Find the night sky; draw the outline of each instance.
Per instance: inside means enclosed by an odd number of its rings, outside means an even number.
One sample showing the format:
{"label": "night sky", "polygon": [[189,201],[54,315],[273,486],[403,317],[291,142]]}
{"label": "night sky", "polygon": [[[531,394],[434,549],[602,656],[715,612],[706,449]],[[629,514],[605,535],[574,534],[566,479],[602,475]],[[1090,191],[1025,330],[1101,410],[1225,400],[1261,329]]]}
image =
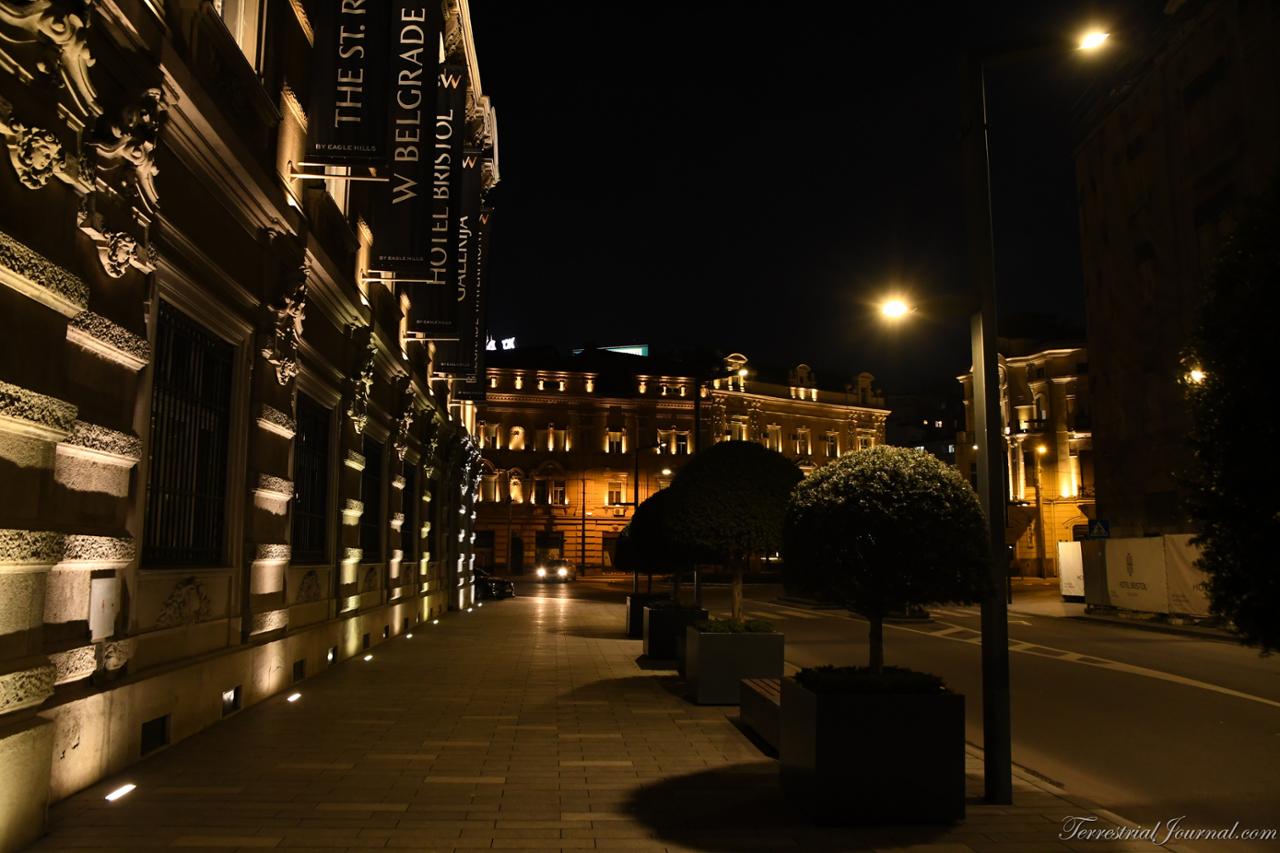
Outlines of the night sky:
{"label": "night sky", "polygon": [[[494,336],[516,336],[521,344],[648,343],[659,349],[711,346],[779,365],[809,362],[826,385],[869,369],[889,393],[956,387],[952,376],[968,368],[966,317],[928,309],[929,299],[965,291],[957,81],[958,50],[965,46],[1078,32],[1094,21],[1115,30],[1112,50],[1087,60],[1076,54],[1038,58],[988,74],[997,274],[1002,322],[1030,312],[1046,313],[1084,330],[1072,148],[1081,99],[1115,74],[1160,15],[1160,0],[1103,3],[743,2],[630,3],[568,0],[557,4],[471,0],[483,86],[497,109],[502,180],[498,192],[489,325]],[[925,315],[892,332],[881,326],[869,304],[888,289],[905,289],[924,302]]]}

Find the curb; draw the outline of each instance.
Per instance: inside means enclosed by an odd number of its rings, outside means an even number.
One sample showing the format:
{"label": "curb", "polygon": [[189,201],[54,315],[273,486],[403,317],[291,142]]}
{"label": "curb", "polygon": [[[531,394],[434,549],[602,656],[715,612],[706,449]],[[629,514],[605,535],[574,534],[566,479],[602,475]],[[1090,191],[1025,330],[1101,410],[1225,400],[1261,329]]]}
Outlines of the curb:
{"label": "curb", "polygon": [[1066,618],[1154,632],[1219,640],[1238,644],[1239,640],[1237,636],[1223,629],[1194,626],[1173,625],[1147,620],[1130,620],[1119,617],[1112,617],[1088,613]]}

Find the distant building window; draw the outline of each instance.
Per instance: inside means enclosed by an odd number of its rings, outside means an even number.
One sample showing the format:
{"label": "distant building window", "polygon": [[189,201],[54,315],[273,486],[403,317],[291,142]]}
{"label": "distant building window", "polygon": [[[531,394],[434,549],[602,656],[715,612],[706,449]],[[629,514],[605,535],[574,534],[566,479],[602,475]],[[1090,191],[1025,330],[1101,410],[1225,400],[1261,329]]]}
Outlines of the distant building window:
{"label": "distant building window", "polygon": [[509,482],[508,490],[511,503],[524,503],[524,493],[523,482],[521,478],[517,476],[511,476]]}
{"label": "distant building window", "polygon": [[782,426],[775,424],[770,424],[766,426],[765,440],[765,444],[769,449],[782,452]]}
{"label": "distant building window", "polygon": [[403,509],[405,518],[401,530],[401,539],[404,563],[409,564],[416,562],[418,553],[420,535],[419,510],[420,501],[417,494],[417,466],[406,464],[404,468]]}
{"label": "distant building window", "polygon": [[675,453],[679,455],[687,455],[689,452],[689,434],[685,432],[681,432],[676,434],[675,443]]}
{"label": "distant building window", "polygon": [[826,436],[826,456],[829,458],[836,458],[838,455],[838,436],[834,433],[828,433]]}
{"label": "distant building window", "polygon": [[611,430],[607,432],[606,447],[606,452],[613,454],[620,454],[624,452],[623,445],[623,432],[620,430]]}
{"label": "distant building window", "polygon": [[624,485],[622,481],[609,481],[607,491],[607,504],[611,506],[617,506],[623,504],[623,487]]}
{"label": "distant building window", "polygon": [[535,480],[533,504],[544,505],[549,504],[549,481],[543,479]]}
{"label": "distant building window", "polygon": [[510,429],[509,436],[508,449],[520,451],[525,449],[525,432],[523,427],[515,426]]}
{"label": "distant building window", "polygon": [[359,539],[363,562],[380,562],[382,558],[383,445],[365,436],[363,451],[365,458],[365,466],[361,475],[361,500],[363,504],[363,511],[360,517],[359,528],[360,535]]}
{"label": "distant building window", "polygon": [[565,480],[553,480],[551,483],[551,504],[559,506],[563,506],[567,505],[567,489]]}
{"label": "distant building window", "polygon": [[865,450],[866,449],[870,449],[874,443],[870,437],[859,437],[859,449]]}
{"label": "distant building window", "polygon": [[800,456],[807,456],[811,454],[811,447],[810,432],[808,428],[802,428],[797,431],[796,436],[796,453]]}
{"label": "distant building window", "polygon": [[674,430],[658,430],[657,435],[658,452],[664,454],[669,454],[673,452],[674,448]]}
{"label": "distant building window", "polygon": [[500,432],[501,429],[500,424],[494,423],[490,424],[482,422],[479,426],[480,428],[481,447],[485,449],[495,449],[499,448]]}
{"label": "distant building window", "polygon": [[157,325],[151,417],[151,438],[146,518],[143,537],[143,563],[153,565],[216,565],[222,561],[228,470],[233,347],[161,301]]}
{"label": "distant building window", "polygon": [[737,419],[731,425],[731,436],[732,440],[749,440],[749,426],[745,419]]}

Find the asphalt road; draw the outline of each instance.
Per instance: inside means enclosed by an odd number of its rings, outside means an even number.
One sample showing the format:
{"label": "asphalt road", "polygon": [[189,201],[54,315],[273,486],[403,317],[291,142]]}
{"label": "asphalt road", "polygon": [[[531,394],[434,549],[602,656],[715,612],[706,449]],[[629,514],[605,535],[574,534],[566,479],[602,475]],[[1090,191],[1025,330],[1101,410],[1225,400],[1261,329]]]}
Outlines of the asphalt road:
{"label": "asphalt road", "polygon": [[[1102,624],[1084,619],[1010,613],[1014,762],[1144,825],[1185,815],[1183,826],[1280,829],[1280,656],[1266,657],[1228,641]],[[886,662],[940,674],[951,688],[966,695],[968,738],[982,744],[981,681],[977,607],[942,607],[931,610],[931,621],[886,626]],[[787,663],[796,666],[867,663],[866,621],[844,611],[807,609],[778,602],[779,588],[761,585],[747,587],[747,614],[771,620],[786,634]],[[561,586],[520,585],[520,593],[619,601],[619,632],[623,617],[621,602],[629,586],[591,579]],[[1197,850],[1280,850],[1280,843],[1199,842]],[[728,610],[728,589],[707,588],[703,605],[714,611]],[[1014,608],[1036,609],[1053,590],[1016,594]]]}

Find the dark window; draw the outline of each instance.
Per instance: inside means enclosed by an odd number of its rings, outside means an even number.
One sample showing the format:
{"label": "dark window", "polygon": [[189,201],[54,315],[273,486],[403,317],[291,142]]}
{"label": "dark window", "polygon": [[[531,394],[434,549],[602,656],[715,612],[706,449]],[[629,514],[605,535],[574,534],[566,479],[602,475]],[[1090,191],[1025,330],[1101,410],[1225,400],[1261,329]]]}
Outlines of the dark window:
{"label": "dark window", "polygon": [[689,452],[689,435],[682,433],[676,435],[676,447],[675,452],[680,455],[687,455]]}
{"label": "dark window", "polygon": [[170,715],[166,715],[143,722],[141,726],[140,743],[140,755],[144,756],[168,744],[170,735]]}
{"label": "dark window", "polygon": [[492,530],[478,530],[476,533],[476,540],[473,546],[477,549],[485,549],[492,550],[495,546],[495,532]]}
{"label": "dark window", "polygon": [[215,565],[221,562],[225,522],[233,348],[163,302],[159,305],[151,414],[151,437],[147,515],[144,534],[143,563],[162,565]]}
{"label": "dark window", "polygon": [[363,511],[360,520],[360,544],[363,562],[380,562],[382,558],[382,490],[383,446],[366,436],[364,443],[365,466],[361,479],[361,500],[363,504]]}
{"label": "dark window", "polygon": [[549,501],[549,481],[541,479],[535,481],[534,504],[541,504],[546,505]]}
{"label": "dark window", "polygon": [[327,528],[329,509],[329,434],[330,412],[305,395],[299,394],[297,408],[297,429],[294,452],[294,500],[292,526],[292,560],[299,563],[322,563],[326,560]]}
{"label": "dark window", "polygon": [[404,563],[414,563],[417,559],[419,540],[419,506],[421,502],[417,493],[417,474],[415,465],[406,465],[404,472],[404,487],[403,492],[404,522],[401,529],[401,537]]}

